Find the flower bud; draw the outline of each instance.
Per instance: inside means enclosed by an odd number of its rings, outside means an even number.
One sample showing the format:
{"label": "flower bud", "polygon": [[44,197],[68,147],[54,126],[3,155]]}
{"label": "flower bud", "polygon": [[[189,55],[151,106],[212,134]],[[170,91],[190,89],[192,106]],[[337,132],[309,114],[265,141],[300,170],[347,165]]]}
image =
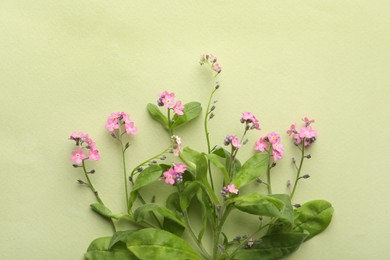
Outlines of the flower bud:
{"label": "flower bud", "polygon": [[293,206],[296,208],[300,208],[302,206],[299,204],[294,204]]}
{"label": "flower bud", "polygon": [[94,168],[93,170],[92,170],[88,173],[94,174],[95,172]]}
{"label": "flower bud", "polygon": [[209,117],[209,119],[211,119],[215,116],[214,115],[212,112]]}
{"label": "flower bud", "polygon": [[79,179],[80,180],[77,180],[79,184],[84,185],[82,184],[87,184],[85,182]]}
{"label": "flower bud", "polygon": [[306,174],[301,177],[305,179],[311,178],[310,177],[310,175],[308,174]]}
{"label": "flower bud", "polygon": [[138,173],[139,172],[142,172],[144,170],[142,169],[144,168],[141,167],[137,168]]}

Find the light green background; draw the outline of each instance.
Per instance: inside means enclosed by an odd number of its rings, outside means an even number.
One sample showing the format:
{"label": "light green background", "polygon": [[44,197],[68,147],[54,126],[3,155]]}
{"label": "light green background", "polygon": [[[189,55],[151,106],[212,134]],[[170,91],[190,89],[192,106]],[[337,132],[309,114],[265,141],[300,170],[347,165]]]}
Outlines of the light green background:
{"label": "light green background", "polygon": [[[241,134],[240,111],[253,111],[260,119],[263,132],[250,134],[250,144],[240,152],[240,159],[252,154],[252,145],[259,136],[271,131],[281,132],[287,155],[274,174],[275,189],[283,193],[285,181],[293,176],[290,158],[298,155],[284,133],[291,123],[296,122],[304,115],[315,119],[319,137],[311,152],[313,156],[304,169],[313,178],[301,183],[295,199],[299,202],[320,198],[329,200],[336,207],[333,222],[325,232],[306,243],[290,259],[390,259],[389,198],[390,192],[389,151],[390,51],[390,1],[305,0],[301,1],[166,1],[2,0],[0,4],[0,98],[1,122],[0,259],[80,259],[92,239],[110,234],[110,227],[87,207],[94,199],[88,190],[77,185],[76,180],[82,175],[70,166],[69,160],[72,144],[67,139],[72,131],[87,131],[96,141],[103,159],[93,165],[97,172],[93,179],[106,203],[116,212],[124,211],[122,179],[118,148],[104,129],[105,119],[113,111],[129,112],[140,131],[133,139],[128,159],[130,167],[159,151],[169,143],[163,130],[148,117],[145,107],[147,102],[155,102],[158,93],[165,89],[176,92],[178,97],[185,102],[196,100],[205,103],[211,88],[207,70],[198,64],[198,55],[209,52],[218,56],[223,67],[216,116],[210,123],[212,143],[221,145],[225,134]],[[186,145],[203,150],[201,120],[178,131]],[[246,232],[246,221],[230,221],[230,229]]]}

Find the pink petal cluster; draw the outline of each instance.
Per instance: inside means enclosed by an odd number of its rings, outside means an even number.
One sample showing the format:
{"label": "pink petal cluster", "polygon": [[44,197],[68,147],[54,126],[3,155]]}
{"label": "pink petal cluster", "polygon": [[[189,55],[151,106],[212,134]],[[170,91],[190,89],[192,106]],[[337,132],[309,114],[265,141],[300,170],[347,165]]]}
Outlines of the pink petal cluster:
{"label": "pink petal cluster", "polygon": [[159,94],[159,99],[157,100],[157,104],[160,106],[164,106],[168,108],[173,110],[174,113],[178,115],[182,115],[184,114],[183,109],[184,111],[184,107],[181,101],[177,101],[177,102],[174,101],[175,97],[175,95],[173,92],[169,93],[168,91],[163,91],[163,92]]}
{"label": "pink petal cluster", "polygon": [[114,132],[117,128],[118,130],[122,124],[127,134],[129,134],[133,135],[137,133],[137,130],[134,123],[130,118],[129,114],[127,114],[123,112],[114,112],[116,113],[111,113],[111,114],[108,118],[105,127],[109,132]]}
{"label": "pink petal cluster", "polygon": [[312,128],[311,124],[315,122],[315,120],[311,120],[306,117],[302,118],[302,120],[304,122],[304,126],[302,126],[299,130],[296,128],[296,124],[291,124],[290,129],[286,132],[288,135],[293,137],[294,141],[295,144],[298,145],[302,143],[302,141],[304,142],[304,146],[310,146],[317,138],[317,131]]}
{"label": "pink petal cluster", "polygon": [[165,179],[165,182],[168,184],[172,185],[176,183],[180,183],[183,181],[183,177],[182,176],[186,170],[187,166],[184,164],[173,164],[173,166],[163,173],[163,175],[162,179]]}
{"label": "pink petal cluster", "polygon": [[230,184],[224,187],[223,188],[221,192],[221,195],[226,198],[230,196],[228,195],[235,194],[237,195],[239,192],[239,191],[235,186],[235,184]]}
{"label": "pink petal cluster", "polygon": [[236,137],[232,135],[228,135],[224,140],[224,145],[227,146],[231,144],[234,149],[237,149],[241,147],[241,143],[240,139],[239,139]]}
{"label": "pink petal cluster", "polygon": [[200,60],[200,64],[202,65],[206,63],[207,63],[211,66],[212,70],[214,70],[218,75],[222,70],[221,64],[217,63],[217,57],[211,54],[203,54],[205,55],[201,55]]}
{"label": "pink petal cluster", "polygon": [[261,130],[260,126],[259,121],[251,112],[243,112],[242,115],[241,119],[241,123],[246,123],[249,127],[249,129],[254,129]]}
{"label": "pink petal cluster", "polygon": [[[90,138],[88,134],[84,134],[83,132],[73,132],[68,139],[70,140],[74,140],[76,142],[76,146],[78,146],[78,148],[72,152],[72,154],[71,161],[75,163],[76,164],[81,164],[83,160],[87,159],[96,161],[101,159],[100,158],[99,152],[96,148],[96,143]],[[88,149],[88,157],[86,153],[85,152],[84,154],[84,149]]]}
{"label": "pink petal cluster", "polygon": [[172,154],[173,152],[174,156],[177,156],[178,157],[182,149],[182,142],[180,137],[175,135],[174,134],[171,138],[172,144]]}
{"label": "pink petal cluster", "polygon": [[272,154],[274,161],[281,159],[283,154],[284,154],[283,148],[283,144],[281,143],[279,134],[272,132],[265,136],[259,138],[259,139],[256,143],[255,151],[256,150],[262,152],[263,152],[270,147],[272,148]]}

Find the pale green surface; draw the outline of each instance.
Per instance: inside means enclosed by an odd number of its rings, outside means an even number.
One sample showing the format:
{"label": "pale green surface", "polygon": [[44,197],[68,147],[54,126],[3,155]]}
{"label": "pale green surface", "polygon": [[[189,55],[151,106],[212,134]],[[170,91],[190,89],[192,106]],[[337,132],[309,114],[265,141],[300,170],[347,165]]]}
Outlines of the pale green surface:
{"label": "pale green surface", "polygon": [[[110,235],[110,227],[87,207],[95,200],[89,191],[78,186],[75,180],[82,176],[70,166],[69,160],[72,144],[66,140],[72,131],[86,131],[96,140],[103,160],[94,164],[97,173],[93,179],[104,200],[116,212],[124,211],[119,152],[104,128],[106,117],[113,111],[129,111],[139,130],[139,134],[133,138],[129,159],[131,166],[158,152],[168,144],[167,135],[148,117],[145,107],[147,102],[155,102],[157,93],[165,89],[175,91],[182,101],[198,100],[205,104],[210,88],[207,70],[197,64],[200,53],[211,52],[218,56],[223,67],[216,118],[210,123],[212,143],[221,144],[225,134],[241,134],[240,111],[252,111],[261,119],[264,134],[273,130],[284,133],[291,123],[305,116],[316,119],[320,138],[311,151],[313,158],[306,166],[305,171],[313,177],[302,184],[296,195],[296,202],[322,198],[331,201],[335,208],[335,216],[328,230],[305,244],[290,259],[390,259],[389,200],[389,157],[390,67],[390,1],[313,1],[132,1],[38,0],[34,1],[2,0],[0,4],[0,84],[2,91],[0,99],[1,119],[1,181],[0,259],[81,259],[90,242],[97,237]],[[280,163],[274,181],[276,190],[283,192],[286,179],[293,177],[289,158],[296,152],[284,134],[287,158]],[[198,149],[205,149],[205,144],[197,140],[202,137],[201,121],[177,131],[186,144]],[[246,225],[232,219],[230,229],[245,232]],[[243,158],[251,153],[249,146],[239,155]],[[261,133],[252,133],[250,141],[254,142]]]}

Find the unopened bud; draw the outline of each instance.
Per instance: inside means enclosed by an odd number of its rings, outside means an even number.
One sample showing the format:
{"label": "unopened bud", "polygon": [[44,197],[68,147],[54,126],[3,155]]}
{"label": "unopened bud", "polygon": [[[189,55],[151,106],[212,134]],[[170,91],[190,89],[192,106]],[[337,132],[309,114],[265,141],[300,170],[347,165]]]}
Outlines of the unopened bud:
{"label": "unopened bud", "polygon": [[310,177],[310,175],[308,174],[306,174],[301,177],[305,179],[311,178]]}
{"label": "unopened bud", "polygon": [[308,160],[309,159],[311,158],[311,155],[309,154],[305,156]]}
{"label": "unopened bud", "polygon": [[153,195],[151,201],[151,203],[155,203],[156,199],[156,197],[157,196]]}
{"label": "unopened bud", "polygon": [[129,181],[132,182],[133,180],[132,176],[129,176]]}
{"label": "unopened bud", "polygon": [[165,160],[167,158],[164,154],[161,158],[160,156],[160,160]]}
{"label": "unopened bud", "polygon": [[72,164],[73,167],[76,168],[81,167],[81,166],[76,164]]}
{"label": "unopened bud", "polygon": [[258,178],[257,177],[256,182],[257,182],[261,184],[262,183],[264,182],[260,179]]}
{"label": "unopened bud", "polygon": [[296,161],[294,157],[293,156],[292,161],[295,165]]}
{"label": "unopened bud", "polygon": [[142,169],[144,168],[141,167],[137,168],[138,173],[139,172],[142,172],[144,170]]}
{"label": "unopened bud", "polygon": [[291,187],[291,180],[288,180],[286,185],[288,188]]}
{"label": "unopened bud", "polygon": [[213,102],[215,105],[218,101],[219,100],[214,100]]}
{"label": "unopened bud", "polygon": [[209,117],[209,119],[211,119],[215,116],[214,115],[212,112]]}
{"label": "unopened bud", "polygon": [[293,206],[296,208],[300,208],[302,206],[299,204],[294,204]]}
{"label": "unopened bud", "polygon": [[219,89],[220,85],[218,83],[215,87],[215,89]]}
{"label": "unopened bud", "polygon": [[276,166],[276,162],[273,162],[271,166],[271,167],[275,167]]}
{"label": "unopened bud", "polygon": [[213,105],[210,109],[210,111],[214,111],[216,107]]}
{"label": "unopened bud", "polygon": [[80,180],[77,180],[79,184],[84,185],[82,184],[87,184],[85,182],[79,179]]}
{"label": "unopened bud", "polygon": [[117,136],[113,133],[111,133],[111,136],[115,139],[117,139]]}
{"label": "unopened bud", "polygon": [[129,148],[130,144],[128,141],[125,146],[125,149]]}
{"label": "unopened bud", "polygon": [[88,173],[94,174],[95,172],[94,168],[93,170],[92,170]]}
{"label": "unopened bud", "polygon": [[243,142],[244,145],[248,143],[248,139],[245,139]]}

